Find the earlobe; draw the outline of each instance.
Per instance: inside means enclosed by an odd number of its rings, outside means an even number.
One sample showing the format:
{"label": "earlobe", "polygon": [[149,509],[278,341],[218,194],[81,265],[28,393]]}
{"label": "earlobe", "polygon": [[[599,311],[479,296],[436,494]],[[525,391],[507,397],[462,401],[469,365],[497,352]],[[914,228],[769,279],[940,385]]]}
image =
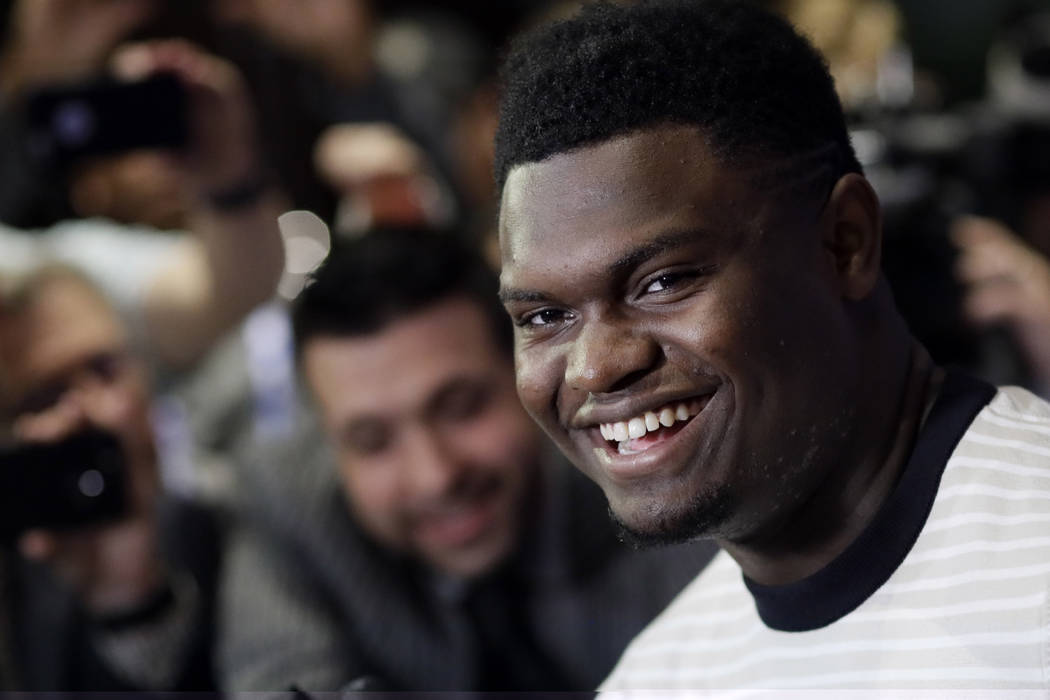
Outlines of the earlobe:
{"label": "earlobe", "polygon": [[866,298],[874,289],[880,277],[882,233],[881,209],[877,196],[866,178],[856,173],[848,173],[840,178],[834,186],[825,208],[824,246],[832,259],[843,297],[856,301]]}

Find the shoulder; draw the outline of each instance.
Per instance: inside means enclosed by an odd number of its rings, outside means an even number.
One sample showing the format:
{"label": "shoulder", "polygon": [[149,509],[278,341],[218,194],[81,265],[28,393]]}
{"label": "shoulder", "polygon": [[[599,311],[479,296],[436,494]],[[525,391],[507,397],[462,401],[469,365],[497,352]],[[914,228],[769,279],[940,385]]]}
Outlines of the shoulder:
{"label": "shoulder", "polygon": [[661,614],[656,617],[629,645],[614,670],[602,685],[602,690],[615,690],[627,687],[647,687],[646,683],[664,684],[681,662],[682,650],[698,639],[718,639],[721,635],[738,633],[742,626],[751,626],[758,620],[753,601],[744,584],[739,566],[722,550],[712,559],[710,564],[687,585]]}
{"label": "shoulder", "polygon": [[[1000,465],[1000,473],[1011,473],[1015,476],[1022,476],[1020,471],[1007,469],[1010,465],[1032,467],[1045,470],[1045,476],[1050,477],[1050,404],[1025,389],[1013,386],[1000,388],[990,402],[981,410],[968,428],[952,457],[952,462],[972,465],[976,462]],[[1038,478],[1044,475],[1040,471],[1027,473],[1027,477]]]}

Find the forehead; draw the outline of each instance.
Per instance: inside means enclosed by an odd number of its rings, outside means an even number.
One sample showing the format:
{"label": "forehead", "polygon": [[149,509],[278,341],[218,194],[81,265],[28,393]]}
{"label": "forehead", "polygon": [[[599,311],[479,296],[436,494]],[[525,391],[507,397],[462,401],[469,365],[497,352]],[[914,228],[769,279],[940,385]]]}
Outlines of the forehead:
{"label": "forehead", "polygon": [[56,278],[45,283],[29,304],[0,322],[0,357],[6,379],[16,392],[24,391],[78,365],[96,354],[122,348],[126,341],[126,333],[114,311],[86,284],[74,278]]}
{"label": "forehead", "polygon": [[707,233],[739,235],[759,227],[763,216],[773,207],[773,200],[750,185],[750,175],[724,166],[712,153],[698,129],[691,127],[669,126],[632,134],[514,168],[508,177],[501,202],[500,235],[504,284],[517,284],[516,274],[544,261],[567,266],[607,258],[626,248],[676,229],[701,229]]}
{"label": "forehead", "polygon": [[488,320],[477,304],[469,300],[456,298],[445,301],[394,322],[377,333],[364,336],[321,336],[310,339],[303,349],[304,374],[327,422],[344,422],[363,415],[391,415],[417,411],[448,382],[464,378],[487,379],[513,376],[512,362],[497,346]]}

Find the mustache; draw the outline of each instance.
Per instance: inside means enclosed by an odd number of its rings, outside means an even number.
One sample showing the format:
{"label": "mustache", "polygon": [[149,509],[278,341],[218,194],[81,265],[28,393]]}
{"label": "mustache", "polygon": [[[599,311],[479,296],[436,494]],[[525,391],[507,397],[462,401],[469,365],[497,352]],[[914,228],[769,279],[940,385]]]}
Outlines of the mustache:
{"label": "mustache", "polygon": [[411,508],[406,513],[406,518],[413,523],[427,520],[429,518],[443,516],[484,500],[503,489],[504,479],[499,475],[484,473],[466,473],[457,478],[443,493]]}

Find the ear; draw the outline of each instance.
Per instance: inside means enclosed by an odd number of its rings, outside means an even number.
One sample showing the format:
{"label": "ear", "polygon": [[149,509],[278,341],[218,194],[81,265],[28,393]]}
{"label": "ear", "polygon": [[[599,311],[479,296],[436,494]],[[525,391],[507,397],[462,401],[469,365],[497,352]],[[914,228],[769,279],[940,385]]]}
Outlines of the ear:
{"label": "ear", "polygon": [[875,288],[881,273],[882,217],[879,201],[869,182],[861,174],[849,173],[840,178],[834,186],[822,216],[823,222],[823,246],[831,260],[843,297],[856,301],[866,298]]}

